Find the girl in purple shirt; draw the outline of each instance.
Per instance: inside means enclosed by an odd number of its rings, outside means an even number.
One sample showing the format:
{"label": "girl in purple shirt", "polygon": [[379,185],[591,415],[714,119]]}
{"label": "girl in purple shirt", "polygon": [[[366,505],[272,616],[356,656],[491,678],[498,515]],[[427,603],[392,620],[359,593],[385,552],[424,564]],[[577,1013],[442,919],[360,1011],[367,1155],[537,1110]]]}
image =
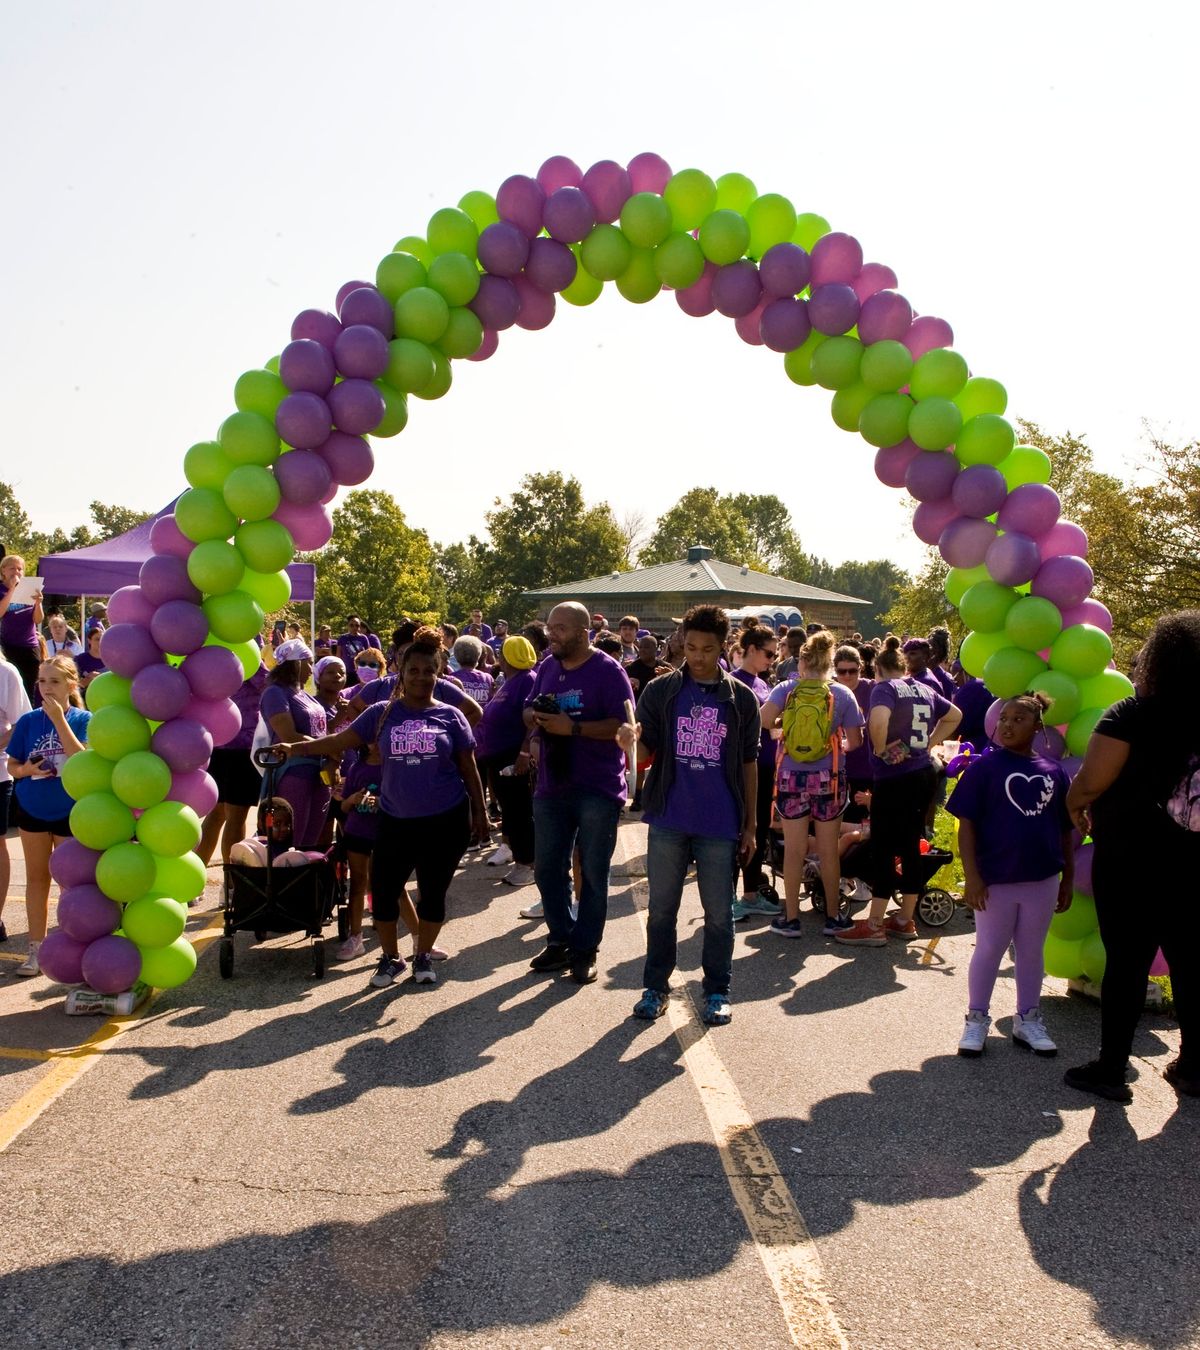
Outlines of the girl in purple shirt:
{"label": "girl in purple shirt", "polygon": [[270,730],[274,741],[288,747],[289,759],[277,776],[276,793],[292,807],[294,847],[306,850],[316,848],[324,826],[331,795],[331,786],[323,780],[321,755],[308,749],[308,743],[324,737],[326,732],[326,710],[303,688],[312,674],[312,653],[300,639],[291,639],[281,643],[276,652],[277,663],[270,673],[260,704],[260,713]]}

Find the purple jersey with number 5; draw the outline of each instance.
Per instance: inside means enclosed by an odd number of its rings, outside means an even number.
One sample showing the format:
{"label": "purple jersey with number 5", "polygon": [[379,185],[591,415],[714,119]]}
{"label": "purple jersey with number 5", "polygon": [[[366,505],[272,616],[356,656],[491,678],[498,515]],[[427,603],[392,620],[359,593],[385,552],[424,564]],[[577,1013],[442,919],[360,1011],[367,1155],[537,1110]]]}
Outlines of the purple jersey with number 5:
{"label": "purple jersey with number 5", "polygon": [[930,734],[936,724],[952,706],[947,699],[927,686],[911,679],[878,680],[870,691],[870,712],[881,706],[889,709],[887,744],[898,742],[908,750],[908,757],[895,764],[886,763],[873,753],[871,757],[872,773],[875,779],[895,778],[927,767],[930,762],[928,747]]}

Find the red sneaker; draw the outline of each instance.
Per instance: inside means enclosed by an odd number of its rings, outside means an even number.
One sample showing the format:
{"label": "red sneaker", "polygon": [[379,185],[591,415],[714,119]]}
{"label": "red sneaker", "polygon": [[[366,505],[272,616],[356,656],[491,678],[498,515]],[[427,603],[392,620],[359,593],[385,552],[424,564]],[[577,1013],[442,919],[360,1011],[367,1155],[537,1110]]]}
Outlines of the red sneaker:
{"label": "red sneaker", "polygon": [[880,947],[886,946],[887,938],[884,925],[875,926],[866,920],[860,920],[847,930],[833,934],[836,941],[852,945]]}
{"label": "red sneaker", "polygon": [[914,921],[910,919],[906,920],[899,914],[893,914],[887,918],[884,924],[884,928],[888,937],[896,938],[906,941],[916,939],[919,935]]}

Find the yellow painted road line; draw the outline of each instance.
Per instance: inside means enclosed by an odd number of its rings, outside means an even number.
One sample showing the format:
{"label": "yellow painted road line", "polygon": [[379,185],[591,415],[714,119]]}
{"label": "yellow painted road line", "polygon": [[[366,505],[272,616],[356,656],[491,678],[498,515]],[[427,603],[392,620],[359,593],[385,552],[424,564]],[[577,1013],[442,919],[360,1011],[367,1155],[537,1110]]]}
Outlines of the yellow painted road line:
{"label": "yellow painted road line", "polygon": [[57,1052],[16,1047],[0,1047],[0,1058],[23,1060],[36,1060],[45,1061],[56,1057]]}
{"label": "yellow painted road line", "polygon": [[940,940],[940,936],[934,936],[930,940],[921,958],[920,964],[926,966],[932,964],[934,953]]}
{"label": "yellow painted road line", "polygon": [[[61,1052],[48,1052],[53,1064],[35,1085],[0,1115],[0,1152],[4,1151],[83,1075],[119,1037],[141,1020],[164,991],[154,990],[144,1004],[129,1018],[109,1018],[75,1049]],[[224,919],[219,915],[191,939],[199,953],[221,934]]]}

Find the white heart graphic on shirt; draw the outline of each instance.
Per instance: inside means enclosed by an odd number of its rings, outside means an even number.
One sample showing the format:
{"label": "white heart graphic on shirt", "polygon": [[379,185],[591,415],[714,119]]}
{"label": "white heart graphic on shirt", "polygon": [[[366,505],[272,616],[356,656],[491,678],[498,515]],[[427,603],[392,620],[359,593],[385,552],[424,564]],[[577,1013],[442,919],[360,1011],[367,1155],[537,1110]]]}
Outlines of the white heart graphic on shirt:
{"label": "white heart graphic on shirt", "polygon": [[1026,775],[1014,772],[1005,779],[1005,791],[1009,801],[1025,817],[1038,817],[1053,799],[1055,787],[1054,780],[1049,776],[1040,774]]}

